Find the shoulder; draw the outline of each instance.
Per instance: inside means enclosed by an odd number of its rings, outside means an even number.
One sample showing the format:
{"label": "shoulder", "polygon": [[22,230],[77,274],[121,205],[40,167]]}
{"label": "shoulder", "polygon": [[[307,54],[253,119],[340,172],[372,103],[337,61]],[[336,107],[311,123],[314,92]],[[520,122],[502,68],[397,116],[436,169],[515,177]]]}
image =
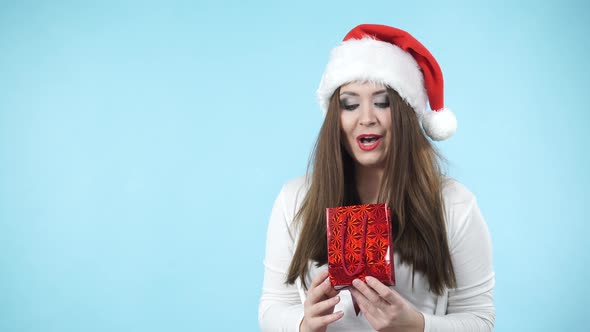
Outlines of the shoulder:
{"label": "shoulder", "polygon": [[474,212],[479,215],[476,196],[463,184],[451,178],[444,178],[443,183],[444,183],[442,192],[445,209],[445,218],[448,238],[452,243],[458,240],[465,231],[471,227],[473,223],[483,223],[483,218],[474,219]]}
{"label": "shoulder", "polygon": [[285,195],[295,196],[302,193],[306,193],[308,189],[310,184],[310,180],[307,175],[303,175],[292,179],[283,184],[282,193]]}
{"label": "shoulder", "polygon": [[446,205],[456,205],[469,204],[475,200],[475,196],[466,186],[454,179],[449,177],[443,177],[443,189],[442,191],[443,199]]}
{"label": "shoulder", "polygon": [[286,182],[283,186],[279,195],[279,200],[282,202],[284,211],[288,218],[288,219],[292,220],[299,209],[309,189],[310,184],[310,180],[307,175],[303,175],[292,179]]}

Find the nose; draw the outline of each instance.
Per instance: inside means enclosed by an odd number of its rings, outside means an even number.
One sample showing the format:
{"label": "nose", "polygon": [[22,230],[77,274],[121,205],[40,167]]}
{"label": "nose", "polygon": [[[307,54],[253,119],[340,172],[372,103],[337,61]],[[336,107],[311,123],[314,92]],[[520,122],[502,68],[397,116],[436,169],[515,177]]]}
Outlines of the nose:
{"label": "nose", "polygon": [[372,126],[376,124],[377,122],[377,118],[372,104],[365,104],[360,113],[359,124],[363,126]]}

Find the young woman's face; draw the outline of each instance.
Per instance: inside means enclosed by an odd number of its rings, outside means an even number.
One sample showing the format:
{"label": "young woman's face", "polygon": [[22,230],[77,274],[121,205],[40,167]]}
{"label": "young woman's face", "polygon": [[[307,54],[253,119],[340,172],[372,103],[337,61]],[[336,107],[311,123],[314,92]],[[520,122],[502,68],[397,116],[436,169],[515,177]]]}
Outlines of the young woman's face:
{"label": "young woman's face", "polygon": [[340,116],[343,144],[357,165],[372,168],[381,168],[385,166],[386,154],[388,150],[391,132],[391,110],[389,98],[384,85],[371,83],[358,83],[354,82],[340,87]]}

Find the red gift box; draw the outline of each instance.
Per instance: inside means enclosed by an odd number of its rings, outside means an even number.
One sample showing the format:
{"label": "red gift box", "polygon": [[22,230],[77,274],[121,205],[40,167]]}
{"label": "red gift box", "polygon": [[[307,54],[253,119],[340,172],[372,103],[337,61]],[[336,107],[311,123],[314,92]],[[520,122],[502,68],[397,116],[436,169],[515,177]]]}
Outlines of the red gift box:
{"label": "red gift box", "polygon": [[364,281],[366,276],[371,276],[376,278],[386,285],[395,285],[395,279],[393,253],[393,241],[389,207],[385,204],[365,204],[359,205],[326,208],[327,223],[328,263],[329,278],[334,289],[340,289],[351,285],[354,279],[358,278]]}

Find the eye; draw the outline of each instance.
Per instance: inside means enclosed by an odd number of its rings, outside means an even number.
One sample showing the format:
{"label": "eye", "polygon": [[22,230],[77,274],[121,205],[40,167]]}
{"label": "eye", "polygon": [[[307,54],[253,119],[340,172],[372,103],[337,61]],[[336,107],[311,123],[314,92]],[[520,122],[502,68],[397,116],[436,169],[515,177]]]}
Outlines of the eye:
{"label": "eye", "polygon": [[379,108],[383,109],[391,107],[390,106],[390,104],[388,100],[383,100],[385,101],[376,102],[373,104]]}
{"label": "eye", "polygon": [[345,110],[349,111],[356,110],[354,109],[358,108],[359,104],[351,104],[341,103],[341,108]]}

